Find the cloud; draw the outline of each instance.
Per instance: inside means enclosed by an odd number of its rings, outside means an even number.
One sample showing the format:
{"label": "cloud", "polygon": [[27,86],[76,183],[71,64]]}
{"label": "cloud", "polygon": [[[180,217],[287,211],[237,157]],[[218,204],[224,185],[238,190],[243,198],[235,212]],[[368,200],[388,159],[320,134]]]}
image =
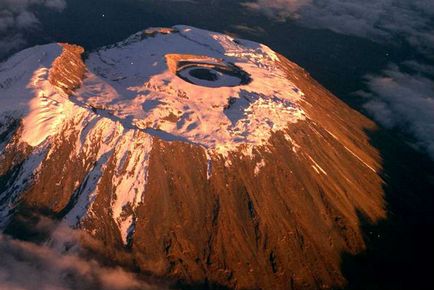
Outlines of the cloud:
{"label": "cloud", "polygon": [[427,151],[434,160],[434,64],[434,1],[430,0],[331,0],[255,0],[243,4],[249,9],[259,11],[279,21],[285,21],[291,19],[302,25],[313,28],[328,29],[340,34],[352,35],[384,43],[398,44],[404,42],[408,43],[426,62],[409,61],[398,64],[391,64],[380,73],[376,75],[367,75],[364,80],[369,90],[356,93],[365,97],[367,101],[364,107],[372,117],[385,127],[397,129],[415,138],[418,147]]}
{"label": "cloud", "polygon": [[416,139],[416,145],[420,148],[426,150],[430,156],[434,159],[434,82],[432,81],[434,77],[434,73],[433,67],[424,65],[416,62],[407,62],[399,66],[392,64],[379,75],[370,75],[366,76],[366,80],[369,91],[359,92],[358,94],[369,99],[363,106],[379,123],[388,128],[399,128],[404,132],[413,135]]}
{"label": "cloud", "polygon": [[294,19],[307,27],[329,29],[338,33],[368,38],[379,41],[391,41],[400,37],[427,54],[434,48],[434,0],[367,0],[363,1],[357,0],[256,0],[242,4],[247,8],[260,11],[271,17],[282,21],[288,18]]}
{"label": "cloud", "polygon": [[251,35],[255,35],[259,36],[265,34],[266,32],[263,28],[259,26],[255,26],[237,25],[233,25],[232,28],[236,29],[236,30],[251,34]]}
{"label": "cloud", "polygon": [[39,244],[17,240],[7,236],[0,234],[0,290],[48,290],[101,289],[106,290],[163,289],[163,287],[150,284],[145,282],[132,273],[126,271],[118,267],[114,268],[103,266],[94,260],[84,258],[79,242],[84,234],[76,230],[71,230],[65,225],[56,225],[45,218],[38,226],[40,231],[52,231],[49,241],[43,244]]}
{"label": "cloud", "polygon": [[311,4],[312,0],[257,0],[253,2],[243,2],[242,5],[247,8],[254,10],[260,11],[266,14],[267,16],[272,17],[280,21],[284,21],[287,18],[293,18],[297,19],[300,15],[297,13],[304,7]]}
{"label": "cloud", "polygon": [[32,31],[39,28],[40,23],[34,11],[34,7],[41,7],[57,11],[63,10],[66,6],[65,0],[0,0],[0,59],[8,53],[23,47],[26,42],[24,32]]}

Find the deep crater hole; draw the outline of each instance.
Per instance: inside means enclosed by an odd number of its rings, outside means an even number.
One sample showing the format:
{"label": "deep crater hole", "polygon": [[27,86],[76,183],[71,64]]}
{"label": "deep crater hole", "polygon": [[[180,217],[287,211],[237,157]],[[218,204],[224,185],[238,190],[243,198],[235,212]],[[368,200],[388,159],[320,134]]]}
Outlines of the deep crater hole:
{"label": "deep crater hole", "polygon": [[218,75],[215,71],[205,68],[197,68],[190,70],[189,73],[191,76],[197,79],[209,81],[214,81],[218,80],[219,76]]}

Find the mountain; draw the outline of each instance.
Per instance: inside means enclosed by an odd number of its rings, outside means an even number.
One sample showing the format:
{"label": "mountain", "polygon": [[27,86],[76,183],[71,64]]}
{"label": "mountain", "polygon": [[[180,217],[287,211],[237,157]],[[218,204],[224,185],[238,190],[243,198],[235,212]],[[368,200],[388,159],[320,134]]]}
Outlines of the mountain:
{"label": "mountain", "polygon": [[342,254],[358,254],[366,248],[360,228],[362,221],[374,223],[386,216],[379,152],[370,145],[367,132],[376,128],[374,123],[339,100],[309,76],[307,72],[264,45],[186,26],[176,26],[172,28],[154,28],[140,32],[119,43],[90,52],[71,44],[51,44],[27,49],[11,57],[0,65],[0,224],[4,232],[17,236],[31,232],[36,215],[47,216],[85,232],[104,246],[94,249],[95,256],[149,275],[189,285],[212,285],[240,289],[309,289],[343,287],[346,282],[341,270]]}

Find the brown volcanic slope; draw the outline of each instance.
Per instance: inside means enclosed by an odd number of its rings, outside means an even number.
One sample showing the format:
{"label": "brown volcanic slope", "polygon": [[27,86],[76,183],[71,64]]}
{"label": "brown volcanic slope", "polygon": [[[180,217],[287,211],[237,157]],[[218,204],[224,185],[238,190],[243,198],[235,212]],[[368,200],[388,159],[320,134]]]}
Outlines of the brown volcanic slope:
{"label": "brown volcanic slope", "polygon": [[[116,194],[115,176],[130,176],[134,173],[127,170],[127,164],[137,162],[132,151],[124,161],[124,168],[118,168],[116,154],[106,154],[99,158],[104,161],[104,166],[95,169],[97,154],[103,144],[109,143],[102,134],[95,133],[92,138],[93,145],[77,150],[74,144],[84,135],[80,125],[84,118],[101,119],[96,109],[82,108],[79,114],[62,125],[63,130],[51,137],[49,145],[41,156],[41,167],[24,189],[16,196],[1,196],[3,200],[21,201],[13,211],[7,232],[15,234],[24,230],[23,217],[34,211],[61,218],[68,214],[84,190],[90,172],[97,169],[99,182],[94,189],[95,197],[91,211],[80,221],[79,226],[105,245],[96,253],[116,263],[137,269],[141,272],[190,284],[213,284],[239,289],[310,289],[340,287],[345,285],[345,279],[340,270],[342,254],[346,252],[353,254],[363,251],[365,247],[359,224],[360,214],[374,223],[385,216],[379,153],[370,145],[365,130],[375,130],[374,123],[350,108],[315,81],[301,68],[280,55],[276,65],[287,73],[288,79],[305,93],[305,97],[300,105],[309,116],[308,120],[290,124],[285,130],[273,133],[267,145],[256,147],[254,156],[248,158],[239,152],[230,152],[227,158],[233,164],[226,167],[224,157],[212,156],[212,175],[207,179],[207,156],[203,147],[179,141],[169,141],[153,136],[146,188],[139,206],[135,208],[124,208],[124,213],[133,215],[135,230],[125,247],[111,209]],[[22,125],[11,120],[2,125],[10,127],[2,137],[8,144],[0,154],[0,193],[4,194],[11,185],[10,179],[19,175],[27,158],[34,153],[34,148],[21,141]],[[76,88],[83,76],[84,65],[80,57],[82,49],[64,44],[62,53],[52,64],[49,80],[69,94]],[[131,128],[136,150],[142,150],[147,133]],[[256,163],[265,161],[263,168],[255,174]],[[285,135],[291,136],[291,143]]]}

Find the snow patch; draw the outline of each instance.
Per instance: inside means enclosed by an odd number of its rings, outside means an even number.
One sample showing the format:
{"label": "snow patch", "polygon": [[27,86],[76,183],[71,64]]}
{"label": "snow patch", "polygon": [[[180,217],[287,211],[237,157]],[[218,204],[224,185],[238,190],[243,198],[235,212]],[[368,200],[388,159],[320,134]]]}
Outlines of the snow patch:
{"label": "snow patch", "polygon": [[254,170],[254,174],[255,176],[259,174],[260,171],[266,164],[264,159],[261,159],[261,161],[257,163],[256,164]]}
{"label": "snow patch", "polygon": [[310,159],[313,164],[311,165],[314,170],[319,174],[321,173],[325,175],[327,175],[327,173],[313,158],[309,155],[307,155],[309,159]]}
{"label": "snow patch", "polygon": [[364,161],[357,155],[354,152],[344,145],[344,148],[349,152],[361,162],[367,167],[374,172],[376,172],[376,170],[371,166]]}
{"label": "snow patch", "polygon": [[292,145],[291,150],[295,153],[297,153],[300,149],[301,148],[300,145],[297,144],[295,140],[293,140],[293,138],[287,133],[285,133],[284,136],[285,139]]}
{"label": "snow patch", "polygon": [[[276,64],[277,57],[267,46],[247,41],[236,41],[230,36],[184,26],[177,26],[169,33],[157,33],[151,37],[140,39],[136,36],[133,41],[100,50],[90,54],[87,63],[89,72],[82,88],[77,91],[75,96],[78,101],[106,112],[125,126],[139,129],[167,140],[177,140],[196,144],[227,157],[229,152],[237,150],[241,145],[253,147],[266,144],[272,133],[286,128],[290,124],[306,118],[298,103],[304,94],[290,82]],[[224,86],[224,82],[210,87],[210,80],[201,80],[195,84],[185,81],[170,69],[166,60],[167,55],[191,55],[190,63],[196,61],[201,65],[207,59],[213,59],[232,64],[252,77],[249,83],[237,86]],[[231,84],[233,80],[229,78]]]}
{"label": "snow patch", "polygon": [[0,193],[0,200],[2,201],[0,204],[0,231],[4,229],[9,222],[9,218],[13,213],[20,197],[20,193],[24,191],[28,187],[32,180],[32,179],[36,177],[41,166],[41,161],[45,158],[47,151],[47,144],[45,144],[32,152],[32,153],[25,161],[19,170],[17,176],[7,185],[6,190]]}
{"label": "snow patch", "polygon": [[116,169],[111,183],[115,186],[112,206],[112,215],[114,219],[118,224],[124,244],[127,244],[131,226],[133,225],[133,215],[135,210],[143,200],[143,195],[145,191],[145,186],[147,182],[149,161],[150,155],[152,148],[152,137],[137,130],[130,130],[123,135],[116,146],[114,157],[116,160]]}

